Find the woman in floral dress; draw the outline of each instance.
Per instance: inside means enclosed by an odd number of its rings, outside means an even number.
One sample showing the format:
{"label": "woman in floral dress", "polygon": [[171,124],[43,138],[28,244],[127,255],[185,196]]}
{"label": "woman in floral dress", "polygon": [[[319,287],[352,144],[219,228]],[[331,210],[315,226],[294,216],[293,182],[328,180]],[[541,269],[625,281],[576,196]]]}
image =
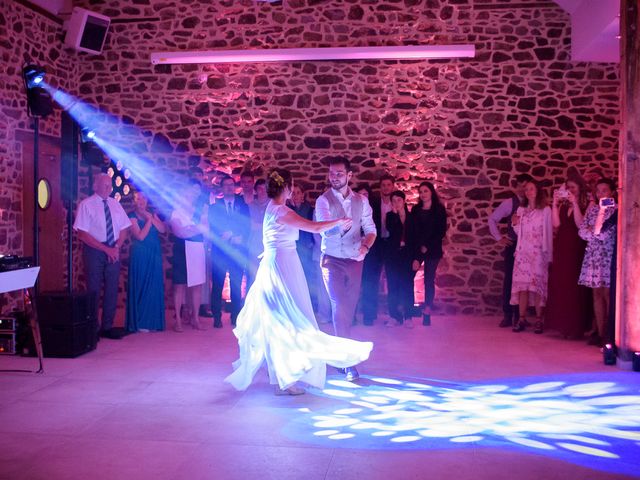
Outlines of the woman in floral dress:
{"label": "woman in floral dress", "polygon": [[527,325],[526,314],[529,305],[535,306],[536,316],[535,333],[542,333],[543,329],[542,311],[546,303],[549,265],[553,255],[553,231],[551,210],[546,204],[546,197],[541,187],[536,183],[532,181],[525,184],[525,199],[514,215],[512,221],[518,240],[515,255],[511,295],[511,305],[518,305],[519,313],[519,318],[513,329],[514,333],[523,331]]}
{"label": "woman in floral dress", "polygon": [[598,203],[592,205],[588,208],[583,222],[579,230],[580,237],[587,241],[587,245],[578,284],[592,288],[593,294],[593,302],[595,322],[595,332],[589,340],[589,344],[599,344],[606,336],[605,326],[606,326],[609,307],[609,294],[611,265],[617,228],[613,228],[601,230],[602,224],[616,212],[616,206],[601,206],[603,199],[613,199],[615,194],[615,183],[610,179],[602,178],[596,183],[595,194]]}

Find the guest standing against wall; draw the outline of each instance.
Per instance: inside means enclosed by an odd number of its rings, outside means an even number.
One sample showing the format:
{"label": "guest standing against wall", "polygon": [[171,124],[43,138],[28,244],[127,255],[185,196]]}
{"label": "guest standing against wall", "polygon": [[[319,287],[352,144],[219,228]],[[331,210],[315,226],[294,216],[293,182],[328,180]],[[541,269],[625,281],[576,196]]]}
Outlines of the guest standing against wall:
{"label": "guest standing against wall", "polygon": [[412,218],[412,224],[410,244],[414,246],[415,257],[412,263],[412,271],[418,271],[421,261],[424,266],[424,275],[425,297],[422,313],[423,325],[428,326],[431,322],[431,317],[435,295],[435,282],[437,267],[443,256],[442,244],[447,230],[447,213],[432,183],[425,180],[419,186],[418,195],[419,199],[418,204],[414,206],[411,212]]}
{"label": "guest standing against wall", "polygon": [[512,223],[518,239],[516,248],[512,283],[511,304],[517,306],[519,314],[517,323],[513,327],[513,332],[520,332],[524,330],[527,324],[526,318],[527,308],[531,305],[535,306],[536,318],[534,332],[539,334],[543,332],[543,310],[546,303],[548,292],[548,278],[549,266],[553,257],[553,230],[551,209],[547,205],[547,199],[542,188],[536,182],[530,181],[525,184],[525,198],[512,219]]}
{"label": "guest standing against wall", "polygon": [[242,297],[241,286],[244,267],[247,261],[247,246],[250,228],[248,207],[241,196],[235,196],[235,182],[231,176],[223,176],[220,181],[223,197],[209,209],[209,225],[212,242],[212,283],[211,304],[214,321],[213,328],[222,328],[222,292],[227,272],[229,276],[229,280],[231,303],[231,313],[230,317],[231,325],[235,326],[237,316],[242,307]]}
{"label": "guest standing against wall", "polygon": [[587,322],[590,318],[590,293],[588,288],[578,284],[582,264],[586,246],[586,242],[580,238],[578,230],[582,223],[589,202],[587,185],[575,169],[570,169],[565,183],[553,193],[552,214],[554,233],[553,259],[549,276],[549,293],[547,310],[545,314],[545,323],[547,327],[555,329],[567,338],[582,338],[587,327]]}
{"label": "guest standing against wall", "polygon": [[[300,230],[298,239],[296,242],[296,247],[308,285],[312,304],[315,313],[318,309],[318,301],[316,275],[316,265],[313,261],[313,251],[315,242],[313,233],[308,231]],[[292,189],[292,193],[288,205],[293,211],[306,220],[313,220],[314,216],[314,207],[305,198],[305,193],[299,184],[295,184]]]}
{"label": "guest standing against wall", "polygon": [[244,170],[240,175],[240,185],[242,192],[238,195],[242,197],[245,204],[250,205],[253,201],[256,195],[255,188],[255,177],[254,173],[250,170]]}
{"label": "guest standing against wall", "polygon": [[249,231],[247,265],[245,270],[246,282],[247,293],[254,280],[260,261],[260,256],[263,251],[263,222],[267,205],[269,200],[267,193],[267,187],[265,179],[260,178],[255,182],[254,187],[255,195],[252,202],[248,205],[250,226]]}
{"label": "guest standing against wall", "polygon": [[156,213],[149,211],[147,197],[137,190],[134,194],[135,210],[130,214],[132,239],[127,280],[127,299],[126,328],[128,332],[145,331],[164,331],[165,319],[164,284],[163,263],[160,239],[159,234],[166,233],[166,228],[163,222]]}
{"label": "guest standing against wall", "polygon": [[389,232],[386,226],[386,217],[388,212],[392,211],[392,207],[390,195],[395,189],[395,180],[393,176],[386,174],[379,179],[380,197],[369,198],[372,211],[372,216],[378,235],[374,244],[364,260],[361,299],[361,303],[363,314],[363,325],[372,325],[377,317],[378,311],[380,284],[380,279],[383,268],[385,268],[385,275],[388,275],[387,269],[390,256]]}
{"label": "guest standing against wall", "polygon": [[[499,246],[503,248],[504,270],[502,297],[503,318],[499,324],[500,328],[512,327],[516,322],[518,314],[517,308],[512,307],[510,301],[511,295],[512,277],[514,262],[514,256],[517,244],[517,237],[511,223],[513,216],[524,199],[524,187],[526,183],[534,179],[528,174],[520,174],[515,177],[515,186],[514,190],[507,199],[503,200],[495,210],[490,215],[488,221],[490,231]],[[501,233],[498,224],[505,218],[508,223],[506,234]]]}
{"label": "guest standing against wall", "polygon": [[[412,231],[412,218],[406,205],[404,192],[397,190],[390,195],[393,207],[393,211],[387,213],[386,226],[390,234],[390,243],[388,269],[388,306],[389,314],[398,326],[403,324],[407,328],[413,328],[414,287],[413,282],[415,273],[412,268],[412,263],[415,257],[415,249],[411,242],[415,237]],[[392,322],[388,321],[388,326],[393,326]]]}
{"label": "guest standing against wall", "polygon": [[609,308],[609,290],[611,282],[611,266],[617,229],[614,225],[602,230],[602,225],[614,215],[617,209],[614,202],[615,190],[615,184],[612,179],[602,178],[596,182],[595,191],[597,202],[589,207],[579,231],[580,237],[585,240],[587,245],[578,284],[591,288],[593,295],[593,305],[596,329],[589,339],[589,344],[600,345],[607,336],[606,326]]}
{"label": "guest standing against wall", "polygon": [[94,194],[80,202],[74,224],[74,228],[83,244],[83,254],[87,291],[94,296],[94,318],[98,318],[100,295],[103,294],[102,305],[102,316],[99,334],[103,338],[120,339],[122,335],[113,329],[113,324],[116,312],[120,266],[120,250],[125,240],[125,230],[130,227],[131,223],[120,203],[110,196],[112,189],[112,179],[106,174],[97,174],[93,180],[93,188]]}
{"label": "guest standing against wall", "polygon": [[191,178],[184,187],[184,193],[180,198],[180,204],[173,210],[169,222],[174,237],[172,263],[173,298],[175,311],[174,330],[178,332],[183,332],[182,306],[187,302],[188,322],[196,329],[205,329],[200,323],[198,317],[200,301],[201,286],[206,280],[206,258],[204,244],[204,235],[207,231],[207,209],[204,204],[199,210],[197,200],[201,193],[200,182]]}
{"label": "guest standing against wall", "polygon": [[[198,181],[201,186],[201,193],[196,202],[196,209],[201,210],[208,207],[215,202],[215,197],[212,192],[210,187],[210,183],[206,181],[204,172],[200,167],[194,166],[189,169],[189,177]],[[204,237],[204,244],[206,259],[206,281],[202,284],[200,296],[201,305],[199,307],[199,316],[210,318],[212,317],[210,306],[208,303],[211,289],[210,280],[210,243],[208,239]]]}

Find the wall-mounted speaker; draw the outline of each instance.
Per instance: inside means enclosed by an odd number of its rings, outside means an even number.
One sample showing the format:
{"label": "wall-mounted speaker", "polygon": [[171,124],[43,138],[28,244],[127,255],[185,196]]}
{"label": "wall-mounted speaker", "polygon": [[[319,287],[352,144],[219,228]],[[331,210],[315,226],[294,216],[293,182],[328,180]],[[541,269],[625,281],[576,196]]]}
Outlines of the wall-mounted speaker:
{"label": "wall-mounted speaker", "polygon": [[75,7],[72,12],[71,17],[65,25],[66,28],[65,45],[69,46],[78,51],[86,52],[92,54],[100,54],[103,48],[110,23],[110,18],[106,16],[94,13],[83,8]]}

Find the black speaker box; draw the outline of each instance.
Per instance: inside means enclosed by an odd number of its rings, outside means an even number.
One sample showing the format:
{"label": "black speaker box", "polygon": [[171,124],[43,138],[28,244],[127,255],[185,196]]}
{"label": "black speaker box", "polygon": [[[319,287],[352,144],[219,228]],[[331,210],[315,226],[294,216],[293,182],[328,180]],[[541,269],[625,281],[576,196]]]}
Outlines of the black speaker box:
{"label": "black speaker box", "polygon": [[98,324],[94,312],[94,296],[87,293],[42,293],[37,298],[38,318],[40,326],[44,355],[48,357],[75,357],[96,349]]}
{"label": "black speaker box", "polygon": [[47,91],[40,87],[34,87],[27,89],[27,105],[29,114],[34,117],[45,117],[49,115],[53,112],[53,103],[51,97]]}

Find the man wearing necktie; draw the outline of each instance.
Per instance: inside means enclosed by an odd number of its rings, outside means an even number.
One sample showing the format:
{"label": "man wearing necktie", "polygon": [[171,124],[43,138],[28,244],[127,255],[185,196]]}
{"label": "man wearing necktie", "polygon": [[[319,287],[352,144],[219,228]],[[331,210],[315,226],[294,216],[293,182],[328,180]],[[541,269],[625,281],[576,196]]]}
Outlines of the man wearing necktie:
{"label": "man wearing necktie", "polygon": [[222,328],[221,316],[222,312],[222,292],[226,275],[229,274],[231,305],[231,324],[235,326],[235,320],[242,306],[241,286],[244,267],[247,259],[247,246],[250,227],[248,207],[241,196],[235,196],[235,182],[232,177],[225,175],[220,182],[223,197],[209,208],[209,222],[211,234],[212,289],[211,296],[211,306],[215,328]]}
{"label": "man wearing necktie", "polygon": [[118,339],[122,336],[113,330],[113,323],[116,311],[120,266],[120,249],[126,238],[125,230],[130,227],[131,223],[120,203],[110,196],[112,189],[112,180],[107,174],[99,174],[94,177],[93,188],[94,194],[80,202],[74,224],[74,228],[83,244],[83,255],[87,288],[88,292],[94,294],[94,316],[98,316],[100,295],[103,294],[100,336],[113,339]]}

